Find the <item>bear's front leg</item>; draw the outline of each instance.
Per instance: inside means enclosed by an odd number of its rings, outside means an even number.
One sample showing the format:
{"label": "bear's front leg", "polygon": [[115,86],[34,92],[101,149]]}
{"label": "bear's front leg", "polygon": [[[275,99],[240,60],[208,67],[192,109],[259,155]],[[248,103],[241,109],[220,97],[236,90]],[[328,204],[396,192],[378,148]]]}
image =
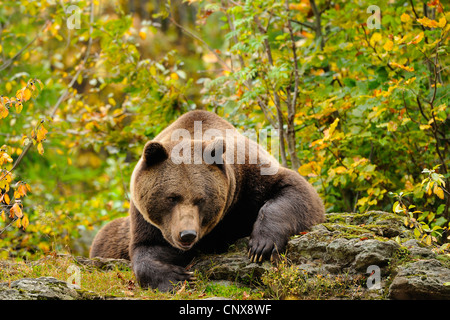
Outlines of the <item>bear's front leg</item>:
{"label": "bear's front leg", "polygon": [[266,202],[260,209],[250,237],[248,256],[252,262],[260,262],[266,259],[277,260],[280,254],[285,248],[290,237],[303,231],[307,230],[315,224],[324,221],[324,208],[322,202],[314,189],[300,176],[293,171],[286,180],[287,184],[279,190],[279,192]]}
{"label": "bear's front leg", "polygon": [[147,246],[143,245],[135,248],[132,255],[132,265],[135,276],[139,284],[143,288],[148,288],[157,289],[162,292],[171,291],[178,282],[193,280],[193,273],[187,271],[184,267],[171,263],[171,260],[179,260],[180,253],[170,252],[177,250],[172,248],[163,246]]}

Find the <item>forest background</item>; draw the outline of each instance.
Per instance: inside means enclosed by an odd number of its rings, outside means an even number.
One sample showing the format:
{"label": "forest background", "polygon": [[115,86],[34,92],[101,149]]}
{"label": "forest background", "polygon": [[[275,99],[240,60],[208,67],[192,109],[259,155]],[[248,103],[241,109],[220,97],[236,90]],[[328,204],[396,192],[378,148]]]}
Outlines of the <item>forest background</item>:
{"label": "forest background", "polygon": [[365,212],[369,210],[390,211],[402,216],[419,241],[440,251],[449,251],[450,168],[449,95],[449,49],[450,15],[448,6],[438,0],[424,1],[411,0],[365,1],[361,0],[239,1],[84,0],[76,1],[59,0],[17,1],[0,0],[0,258],[32,259],[52,251],[67,252],[87,256],[91,239],[102,225],[115,218],[126,215],[129,207],[129,178],[144,145],[179,115],[194,109],[208,109],[227,119],[242,132],[260,132],[271,128],[269,139],[280,139],[279,159],[283,165],[298,171],[311,182],[323,198],[328,212]]}

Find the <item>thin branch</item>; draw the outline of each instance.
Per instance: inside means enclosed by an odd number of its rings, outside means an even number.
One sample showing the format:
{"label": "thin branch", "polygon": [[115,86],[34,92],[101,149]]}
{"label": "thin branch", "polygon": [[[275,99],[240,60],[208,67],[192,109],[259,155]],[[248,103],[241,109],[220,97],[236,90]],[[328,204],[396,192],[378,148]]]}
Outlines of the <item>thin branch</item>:
{"label": "thin branch", "polygon": [[0,231],[0,235],[5,231],[15,222],[20,218],[15,217],[6,227],[1,230]]}
{"label": "thin branch", "polygon": [[315,25],[314,30],[318,39],[320,39],[320,49],[323,50],[325,44],[322,32],[321,25],[321,12],[319,11],[315,2],[315,0],[309,0],[310,2],[311,8],[315,17]]}
{"label": "thin branch", "polygon": [[181,25],[177,22],[173,18],[172,12],[169,17],[170,21],[184,32],[189,36],[201,42],[217,59],[228,71],[233,72],[234,72],[233,67],[228,65],[213,48],[210,47],[205,41],[183,26]]}
{"label": "thin branch", "polygon": [[[290,21],[288,18],[287,24],[289,32],[292,45],[291,49],[293,53],[294,67],[294,91],[292,101],[290,101],[290,90],[288,90],[287,98],[288,114],[288,122],[287,120],[288,128],[287,137],[288,143],[288,147],[291,158],[292,169],[297,170],[301,165],[300,161],[297,156],[296,151],[296,134],[294,124],[294,120],[296,112],[297,99],[299,91],[299,77],[297,55],[296,50],[296,46],[293,29]],[[286,1],[286,9],[289,14],[289,3],[290,2]]]}
{"label": "thin branch", "polygon": [[[266,105],[259,95],[257,97],[257,101],[259,106],[263,112],[265,116],[265,117],[271,124],[275,129],[278,127],[275,121],[275,116],[268,106]],[[236,29],[234,23],[234,17],[229,15],[225,9],[225,14],[230,29],[233,33],[233,39],[236,44],[239,42],[236,35]],[[241,69],[245,69],[245,62],[243,57],[241,54],[237,54],[239,61]],[[247,89],[252,90],[252,84],[250,81],[246,80],[243,82]],[[224,3],[221,4],[225,7]]]}
{"label": "thin branch", "polygon": [[10,66],[14,60],[18,59],[25,51],[26,50],[33,44],[50,22],[51,21],[46,21],[46,22],[42,28],[40,30],[36,36],[21,49],[11,58],[5,61],[0,67],[0,71],[2,71]]}
{"label": "thin branch", "polygon": [[70,88],[74,85],[82,71],[83,71],[83,67],[86,65],[88,58],[90,54],[92,43],[93,41],[92,36],[94,20],[94,0],[91,0],[90,15],[90,19],[89,38],[87,47],[86,52],[84,58],[82,62],[79,66],[78,70],[67,87],[64,92],[59,98],[49,115],[52,120],[56,112],[60,105],[66,97],[68,93]]}
{"label": "thin branch", "polygon": [[[284,139],[285,134],[284,130],[284,126],[283,115],[281,108],[280,99],[275,87],[273,88],[273,92],[275,104],[277,111],[278,129],[280,140],[281,153],[282,165],[287,168],[287,163],[285,146]],[[274,66],[274,64],[270,46],[267,36],[264,40],[264,45],[270,66]],[[267,31],[262,25],[257,16],[254,16],[254,20],[259,30],[264,35]]]}
{"label": "thin branch", "polygon": [[289,19],[289,21],[300,25],[307,28],[315,30],[314,29],[314,25],[308,22],[303,22],[293,19]]}

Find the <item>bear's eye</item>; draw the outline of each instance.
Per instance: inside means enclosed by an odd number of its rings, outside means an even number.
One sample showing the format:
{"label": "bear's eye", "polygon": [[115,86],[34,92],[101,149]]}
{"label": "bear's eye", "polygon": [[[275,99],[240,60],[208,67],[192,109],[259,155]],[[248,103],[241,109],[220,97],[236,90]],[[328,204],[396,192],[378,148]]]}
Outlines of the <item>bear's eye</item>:
{"label": "bear's eye", "polygon": [[194,200],[193,204],[197,206],[202,205],[205,201],[205,199],[203,198],[198,198]]}
{"label": "bear's eye", "polygon": [[170,202],[175,204],[176,203],[180,202],[181,198],[181,196],[177,195],[173,195],[166,198],[170,201]]}

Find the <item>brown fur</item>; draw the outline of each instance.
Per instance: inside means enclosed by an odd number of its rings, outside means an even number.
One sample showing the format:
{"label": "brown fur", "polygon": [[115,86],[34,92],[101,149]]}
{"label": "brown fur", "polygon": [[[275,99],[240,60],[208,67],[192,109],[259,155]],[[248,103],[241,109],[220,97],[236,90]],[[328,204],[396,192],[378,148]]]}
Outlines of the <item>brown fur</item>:
{"label": "brown fur", "polygon": [[[273,175],[261,175],[262,169],[280,165],[273,157],[255,143],[238,133],[233,126],[213,113],[202,111],[192,111],[179,118],[145,146],[142,157],[136,166],[131,179],[131,204],[129,217],[111,222],[100,231],[93,243],[90,256],[113,257],[126,257],[127,247],[134,272],[141,286],[169,290],[173,283],[189,279],[190,275],[184,268],[198,251],[207,252],[226,250],[229,244],[241,237],[250,236],[249,254],[253,262],[275,257],[284,249],[290,236],[297,234],[324,220],[324,208],[321,200],[312,186],[296,172],[282,167]],[[217,131],[207,139],[194,140],[172,141],[172,134],[178,129],[184,129],[195,139],[194,121],[201,121],[203,134],[210,128]],[[180,153],[180,147],[195,160],[195,156],[211,155],[215,162],[204,159],[199,164],[187,163],[177,163],[172,156]],[[197,234],[192,242],[186,243],[181,236],[186,229]],[[238,164],[238,151],[245,147],[244,164]],[[226,130],[233,133],[233,140],[216,138],[218,133],[226,137]],[[256,155],[257,164],[249,163]]]}

